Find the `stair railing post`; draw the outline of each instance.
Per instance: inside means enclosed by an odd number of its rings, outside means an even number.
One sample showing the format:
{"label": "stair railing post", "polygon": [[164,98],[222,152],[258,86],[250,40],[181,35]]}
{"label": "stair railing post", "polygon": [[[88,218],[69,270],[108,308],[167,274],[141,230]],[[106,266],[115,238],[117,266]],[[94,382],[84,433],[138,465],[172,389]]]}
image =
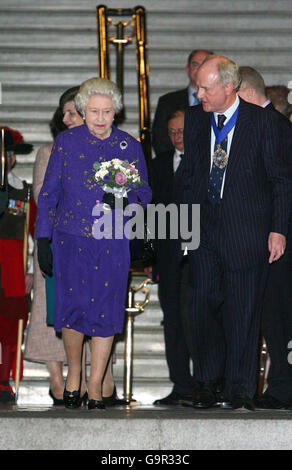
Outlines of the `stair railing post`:
{"label": "stair railing post", "polygon": [[149,75],[148,52],[148,47],[146,37],[146,15],[144,7],[139,6],[135,8],[136,22],[135,21],[136,29],[136,63],[137,67],[138,89],[139,107],[140,129],[140,138],[147,164],[150,165],[152,149],[151,144],[151,127],[150,108],[149,85]]}
{"label": "stair railing post", "polygon": [[99,76],[102,78],[110,79],[109,53],[108,27],[108,18],[107,7],[104,5],[99,5],[97,8],[97,15],[98,37],[98,46],[99,72]]}
{"label": "stair railing post", "polygon": [[[144,311],[144,307],[149,303],[150,295],[149,289],[147,289],[147,284],[153,282],[148,278],[137,287],[130,286],[128,289],[127,305],[125,310],[126,312],[125,340],[124,353],[124,398],[129,405],[133,400],[132,388],[133,386],[133,366],[134,344],[133,340],[134,338],[134,323],[135,317]],[[145,294],[145,298],[143,303],[135,302],[134,295],[140,290]]]}

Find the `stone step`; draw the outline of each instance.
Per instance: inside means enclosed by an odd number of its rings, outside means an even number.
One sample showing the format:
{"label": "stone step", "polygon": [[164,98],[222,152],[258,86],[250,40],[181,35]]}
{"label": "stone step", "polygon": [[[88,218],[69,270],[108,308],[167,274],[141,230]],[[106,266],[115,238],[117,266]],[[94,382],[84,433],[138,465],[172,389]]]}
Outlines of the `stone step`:
{"label": "stone step", "polygon": [[[231,11],[259,11],[263,12],[272,11],[280,11],[284,10],[291,11],[291,4],[290,0],[279,0],[277,3],[272,0],[258,0],[254,1],[248,0],[237,0],[236,4],[231,0],[218,0],[215,2],[212,0],[191,0],[191,4],[199,11],[203,11],[216,13],[219,10],[227,13]],[[13,11],[17,10],[22,12],[29,11],[36,8],[43,12],[55,10],[64,11],[68,10],[68,0],[50,0],[50,6],[46,0],[2,0],[1,5],[1,10]],[[178,2],[175,0],[170,0],[158,3],[156,0],[145,0],[143,3],[147,11],[151,11],[162,12],[170,10],[175,12],[183,11],[190,6],[190,0],[181,0]],[[96,4],[96,0],[83,0],[82,5],[79,0],[72,0],[70,3],[70,9],[79,12],[83,12],[95,10]],[[121,0],[121,8],[132,8],[134,3],[130,0]],[[116,0],[108,0],[107,5],[110,8],[115,8]]]}
{"label": "stone step", "polygon": [[[138,403],[144,405],[151,405],[155,399],[163,397],[167,395],[171,392],[172,386],[168,378],[162,377],[157,379],[151,378],[135,379],[132,387],[133,399],[137,400]],[[53,402],[48,393],[49,389],[49,379],[24,379],[20,384],[18,399],[17,404],[21,406],[26,405],[34,406],[39,405],[45,405],[50,406]],[[124,396],[123,391],[123,381],[115,376],[115,380],[118,396],[122,398]]]}
{"label": "stone step", "polygon": [[[1,120],[5,121],[6,119],[10,121],[13,120],[16,122],[26,121],[33,122],[44,122],[48,124],[53,115],[58,103],[52,104],[39,103],[39,105],[21,104],[15,102],[11,102],[8,104],[1,104]],[[127,106],[126,113],[126,118],[130,120],[137,119],[137,107],[133,106]],[[155,109],[154,105],[151,110],[152,115],[154,115]]]}
{"label": "stone step", "polygon": [[[68,82],[80,83],[90,78],[98,75],[98,70],[96,66],[47,66],[31,65],[29,66],[20,64],[14,67],[2,65],[0,73],[0,81],[4,84],[9,82],[12,77],[16,77],[19,82],[24,82],[28,83],[38,77],[38,85],[45,83],[64,85],[64,88]],[[177,83],[184,84],[186,81],[186,76],[183,67],[179,64],[163,68],[157,65],[150,65],[150,80],[151,87],[155,86],[160,87],[161,83],[165,83],[174,88]],[[272,81],[276,83],[281,76],[292,76],[292,64],[263,67],[258,64],[257,68],[263,75],[267,82]],[[128,87],[136,87],[137,81],[137,74],[134,68],[126,67],[124,71],[126,79],[124,86],[126,91]]]}
{"label": "stone step", "polygon": [[[233,10],[227,12],[218,10],[211,15],[208,11],[197,11],[194,7],[187,12],[182,9],[173,13],[169,11],[147,10],[147,28],[148,34],[163,29],[180,30],[180,24],[182,21],[186,29],[195,28],[200,30],[202,28],[215,29],[220,28],[239,29],[241,30],[253,28],[257,30],[268,29],[272,30],[285,28],[289,29],[291,24],[292,10],[260,11]],[[91,31],[96,31],[96,17],[94,9],[86,10],[74,10],[70,8],[59,10],[55,10],[51,8],[45,11],[39,9],[21,9],[15,10],[0,8],[0,12],[3,23],[3,31],[10,33],[14,31],[22,32],[42,30],[55,31],[62,27],[63,32],[72,31],[81,31],[84,27],[84,32]],[[64,25],[64,15],[66,15],[66,20],[70,20],[70,26]],[[110,31],[115,31],[115,27],[110,27]],[[126,29],[131,30],[130,26]],[[17,29],[15,25],[17,21]]]}
{"label": "stone step", "polygon": [[[190,5],[199,12],[204,11],[215,13],[219,11],[227,13],[231,11],[258,11],[262,12],[283,11],[291,11],[291,4],[290,0],[279,0],[276,2],[273,0],[237,0],[235,3],[234,0],[179,0],[169,0],[162,2],[157,2],[157,0],[144,0],[143,5],[147,10],[153,10],[158,12],[169,11],[176,13],[180,11],[189,11]],[[79,13],[88,11],[96,8],[96,0],[83,0],[81,4],[79,0],[70,0],[69,5],[67,0],[50,0],[50,6],[46,0],[2,0],[0,8],[15,11],[16,7],[18,11],[31,11],[33,7],[42,12],[55,10],[67,12],[69,6],[71,11],[73,10]],[[120,8],[133,8],[133,0],[122,0],[119,2]],[[106,4],[108,8],[117,8],[116,0],[108,0]]]}
{"label": "stone step", "polygon": [[[1,120],[5,125],[9,125],[13,128],[17,128],[23,135],[26,141],[30,142],[33,144],[35,141],[40,142],[45,142],[43,143],[49,142],[52,140],[48,126],[45,123],[37,125],[37,123],[30,123],[26,124],[25,122],[16,123],[14,120],[9,121],[5,121],[5,123]],[[125,122],[125,123],[119,126],[119,128],[128,132],[137,138],[139,137],[138,120],[129,123]]]}
{"label": "stone step", "polygon": [[108,408],[102,411],[90,412],[85,408],[76,410],[67,410],[61,407],[52,407],[45,405],[20,405],[0,409],[0,419],[6,425],[0,427],[0,449],[13,451],[13,462],[19,457],[19,464],[23,464],[23,455],[14,451],[47,450],[55,451],[45,453],[46,464],[56,465],[56,452],[72,450],[74,452],[67,452],[66,458],[76,463],[76,450],[89,450],[88,459],[93,457],[97,465],[109,464],[136,468],[140,465],[190,465],[194,467],[197,463],[197,455],[192,450],[291,450],[291,441],[292,423],[290,411],[274,410],[250,412],[246,410],[224,410],[220,409],[198,410],[188,407],[158,407],[143,405],[137,402],[128,407]]}
{"label": "stone step", "polygon": [[[146,332],[145,329],[141,330],[137,327],[135,329],[134,347],[134,351],[135,357],[155,354],[165,354],[164,337],[162,329],[157,331],[156,332],[153,328]],[[117,354],[123,354],[124,350],[124,342],[118,342],[116,348]]]}
{"label": "stone step", "polygon": [[[2,83],[2,103],[5,105],[15,102],[16,97],[17,95],[18,105],[23,104],[38,105],[40,102],[48,104],[57,104],[60,96],[67,88],[77,85],[77,80],[71,80],[61,85],[57,83],[44,82],[40,84],[36,79],[33,81],[28,81],[20,83],[15,80],[12,80]],[[133,85],[126,85],[124,92],[124,102],[125,106],[137,106],[137,87]],[[151,86],[151,97],[153,97],[153,104],[157,101],[160,95],[169,91],[173,91],[173,87],[168,85],[164,86],[161,84],[157,86]],[[183,78],[181,86],[184,87],[186,86],[185,78]]]}
{"label": "stone step", "polygon": [[[263,29],[241,28],[215,28],[201,27],[195,31],[196,44],[203,44],[205,48],[211,49],[220,47],[223,42],[226,47],[232,47],[239,46],[244,43],[244,46],[249,48],[286,47],[292,35],[291,28],[277,28],[272,31],[268,28]],[[63,27],[59,29],[55,28],[50,31],[43,29],[37,30],[29,28],[22,32],[17,29],[8,31],[0,30],[0,38],[2,45],[9,44],[14,41],[16,49],[19,44],[34,45],[36,42],[43,45],[50,44],[51,47],[61,42],[63,46],[68,47],[72,45],[77,45],[81,43],[85,46],[90,47],[96,44],[96,31],[85,28],[80,31]],[[171,47],[171,45],[187,47],[191,50],[194,45],[193,28],[186,29],[183,23],[176,28],[176,34],[169,35],[169,30],[160,28],[148,32],[148,43],[150,49],[153,43]]]}
{"label": "stone step", "polygon": [[[47,46],[43,48],[37,44],[33,46],[19,45],[16,49],[14,44],[9,44],[4,47],[0,43],[1,65],[1,69],[10,68],[12,75],[17,70],[22,67],[26,68],[31,66],[46,67],[75,67],[78,60],[78,67],[85,66],[97,70],[98,59],[97,52],[97,47],[85,48],[80,45],[66,49],[59,45],[59,48]],[[223,44],[215,48],[213,52],[225,55],[241,65],[249,63],[252,66],[268,67],[283,66],[291,64],[290,56],[292,52],[292,47],[262,49],[225,48]],[[162,48],[154,45],[148,51],[150,67],[159,66],[164,68],[171,67],[180,67],[184,70],[190,49],[186,47],[175,48],[175,46]],[[124,62],[125,66],[135,68],[136,62],[136,56],[132,47],[131,51],[127,48],[124,57]],[[115,51],[111,46],[110,53],[110,60],[111,70],[114,77],[115,65]]]}
{"label": "stone step", "polygon": [[[169,380],[169,374],[164,353],[142,354],[138,354],[135,350],[135,355],[133,361],[133,381],[140,380],[159,380],[160,378],[164,380]],[[24,363],[24,380],[44,379],[48,379],[49,375],[46,366],[42,364],[33,363],[25,360]],[[113,372],[115,379],[122,381],[124,376],[124,359],[123,352],[116,351],[116,362],[113,367]],[[68,372],[66,366],[64,366],[64,378]],[[86,372],[89,373],[89,365]]]}

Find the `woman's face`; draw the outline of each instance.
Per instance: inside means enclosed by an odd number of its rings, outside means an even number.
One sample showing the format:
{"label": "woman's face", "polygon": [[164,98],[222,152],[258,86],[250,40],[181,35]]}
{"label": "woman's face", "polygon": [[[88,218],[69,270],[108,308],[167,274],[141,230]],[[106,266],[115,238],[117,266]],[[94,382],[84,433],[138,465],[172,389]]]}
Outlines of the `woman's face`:
{"label": "woman's face", "polygon": [[114,110],[113,103],[111,98],[107,96],[98,94],[91,96],[84,111],[85,120],[90,132],[97,137],[101,139],[105,139],[110,136],[111,132],[111,128],[114,116]]}
{"label": "woman's face", "polygon": [[65,104],[63,108],[63,122],[68,128],[72,128],[83,124],[83,120],[82,118],[76,110],[74,101],[73,100],[66,103]]}

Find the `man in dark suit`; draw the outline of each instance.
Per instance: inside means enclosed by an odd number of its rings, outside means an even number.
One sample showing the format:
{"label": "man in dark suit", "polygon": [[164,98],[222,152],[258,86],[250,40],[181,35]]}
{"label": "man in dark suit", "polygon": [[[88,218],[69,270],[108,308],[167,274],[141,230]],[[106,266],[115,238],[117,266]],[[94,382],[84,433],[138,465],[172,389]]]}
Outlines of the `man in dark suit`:
{"label": "man in dark suit", "polygon": [[[165,344],[165,352],[170,378],[173,384],[172,392],[163,398],[154,401],[154,405],[178,405],[184,403],[191,404],[194,385],[193,379],[190,369],[190,356],[187,345],[184,328],[183,317],[186,306],[186,292],[187,286],[188,264],[187,256],[182,256],[179,239],[170,239],[168,218],[167,223],[166,239],[156,239],[154,243],[157,255],[157,262],[154,269],[159,278],[158,287],[158,295],[163,314],[163,320]],[[175,151],[169,151],[158,155],[152,162],[152,183],[153,203],[167,205],[176,203],[179,188],[177,178],[184,151],[183,135],[184,123],[184,110],[178,110],[171,114],[168,120],[168,133]]]}
{"label": "man in dark suit", "polygon": [[201,216],[201,237],[199,249],[189,252],[190,287],[192,294],[189,313],[188,328],[193,334],[192,356],[198,388],[194,395],[194,407],[210,407],[217,403],[216,391],[220,386],[224,400],[231,402],[232,408],[254,409],[253,399],[257,383],[258,349],[260,314],[268,264],[277,260],[284,254],[289,214],[289,181],[287,168],[280,155],[278,122],[274,115],[257,106],[245,102],[239,99],[236,92],[241,82],[237,64],[225,57],[213,56],[205,60],[198,70],[196,77],[198,96],[203,104],[187,109],[185,116],[185,130],[184,134],[185,156],[183,161],[184,201],[189,204],[200,204]]}
{"label": "man in dark suit", "polygon": [[186,69],[189,79],[189,84],[186,88],[165,94],[159,98],[154,118],[152,129],[152,144],[156,155],[168,151],[173,151],[174,148],[168,134],[168,119],[171,114],[178,109],[186,109],[187,107],[199,104],[196,94],[195,75],[198,68],[211,52],[207,50],[194,50],[189,54]]}
{"label": "man in dark suit", "polygon": [[[289,343],[292,339],[292,210],[291,212],[285,253],[281,258],[270,266],[265,294],[262,321],[262,332],[266,342],[271,362],[268,374],[268,386],[263,395],[256,400],[256,406],[263,409],[284,409],[292,406],[292,364],[288,362]],[[280,123],[281,139],[281,147],[288,165],[290,175],[292,175],[292,123],[284,116],[275,110],[271,102],[267,99],[264,80],[258,71],[250,67],[240,67],[240,72],[242,79],[241,85],[238,93],[240,97],[249,102],[262,107],[276,115]]]}
{"label": "man in dark suit", "polygon": [[[184,403],[192,404],[192,393],[194,386],[193,378],[190,369],[190,356],[187,345],[183,322],[183,316],[186,305],[186,295],[188,267],[187,256],[182,256],[179,239],[170,239],[169,224],[167,219],[166,239],[155,239],[155,245],[157,260],[155,271],[159,276],[158,293],[160,302],[164,317],[163,326],[164,324],[165,348],[166,358],[169,370],[169,377],[173,384],[173,389],[169,395],[154,402],[155,405],[176,405]],[[176,203],[178,190],[177,179],[184,151],[183,135],[184,123],[184,110],[178,110],[171,114],[168,120],[168,133],[175,150],[168,151],[158,155],[152,162],[152,181],[153,203],[167,205]]]}

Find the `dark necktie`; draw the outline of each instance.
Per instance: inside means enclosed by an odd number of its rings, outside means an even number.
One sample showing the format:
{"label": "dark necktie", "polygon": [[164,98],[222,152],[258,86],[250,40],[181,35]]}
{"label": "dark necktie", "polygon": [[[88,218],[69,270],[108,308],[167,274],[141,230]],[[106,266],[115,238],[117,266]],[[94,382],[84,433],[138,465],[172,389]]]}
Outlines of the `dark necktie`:
{"label": "dark necktie", "polygon": [[[220,168],[216,166],[213,161],[211,172],[209,176],[208,191],[208,198],[211,202],[215,204],[220,201],[220,197],[221,189],[225,168]],[[226,116],[224,115],[218,115],[218,124],[217,126],[220,131],[223,127],[226,119]],[[227,152],[227,146],[228,138],[226,137],[221,143],[221,148]],[[218,142],[215,142],[214,153],[217,149]]]}
{"label": "dark necktie", "polygon": [[175,173],[176,173],[181,164],[181,162],[184,156],[184,154],[179,154],[179,156],[181,159],[178,164],[174,172]]}

